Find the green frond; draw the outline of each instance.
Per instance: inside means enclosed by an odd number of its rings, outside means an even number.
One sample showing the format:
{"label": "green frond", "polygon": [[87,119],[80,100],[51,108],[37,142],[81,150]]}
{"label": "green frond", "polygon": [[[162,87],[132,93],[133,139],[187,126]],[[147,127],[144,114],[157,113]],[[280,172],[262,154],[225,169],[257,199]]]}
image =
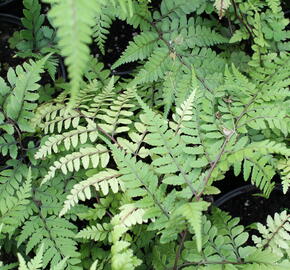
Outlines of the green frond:
{"label": "green frond", "polygon": [[136,76],[132,83],[133,84],[139,84],[149,82],[153,82],[164,76],[167,66],[170,62],[170,52],[167,48],[163,47],[154,50],[152,54],[149,58],[144,67]]}
{"label": "green frond", "polygon": [[58,1],[52,5],[49,15],[53,21],[53,25],[58,29],[57,33],[59,41],[58,42],[62,54],[65,58],[65,62],[68,68],[71,87],[72,98],[75,98],[79,90],[82,80],[82,76],[89,59],[90,52],[88,46],[92,41],[91,37],[93,33],[94,17],[95,19],[96,14],[100,12],[101,2],[97,1],[90,1],[82,0],[78,1],[70,0],[66,0],[62,1]]}
{"label": "green frond", "polygon": [[108,195],[110,188],[116,194],[120,189],[124,190],[123,183],[119,180],[120,174],[116,171],[111,169],[107,169],[100,172],[79,183],[74,185],[66,199],[63,207],[59,215],[61,216],[63,215],[79,202],[79,200],[83,201],[91,199],[92,195],[91,191],[91,187],[94,187],[96,191],[102,191],[103,195]]}
{"label": "green frond", "polygon": [[188,27],[187,32],[188,30],[187,36],[185,36],[185,40],[184,41],[189,48],[193,48],[197,46],[200,47],[206,47],[215,45],[223,43],[227,43],[228,39],[220,34],[218,33],[214,30],[202,24],[196,23],[192,17],[188,21]]}
{"label": "green frond", "polygon": [[123,64],[139,60],[143,60],[149,57],[156,47],[157,45],[158,36],[156,33],[152,32],[144,32],[139,35],[135,36],[132,41],[129,42],[129,44],[126,49],[122,54],[121,57],[117,61],[112,67],[114,69],[118,67]]}
{"label": "green frond", "polygon": [[278,0],[266,0],[266,2],[270,8],[273,13],[276,14],[280,12],[281,12],[281,2]]}
{"label": "green frond", "polygon": [[283,193],[286,194],[289,188],[290,184],[290,160],[288,159],[282,159],[277,162],[277,168],[280,172],[282,181]]}
{"label": "green frond", "polygon": [[18,253],[19,266],[19,270],[34,270],[41,269],[42,267],[43,253],[44,247],[42,244],[41,246],[35,257],[28,262],[26,263],[24,259],[20,253]]}
{"label": "green frond", "polygon": [[[43,256],[43,267],[45,268],[49,263],[54,267],[64,259],[67,259],[67,264],[71,266],[80,262],[78,258],[80,254],[77,251],[77,244],[74,239],[75,235],[74,231],[76,227],[71,223],[63,218],[59,218],[54,216],[50,216],[45,218],[41,215],[31,217],[24,225],[17,241],[17,245],[19,246],[26,242],[26,247],[25,251],[26,255],[38,245],[42,244],[44,245]],[[62,262],[59,267],[63,264]]]}
{"label": "green frond", "polygon": [[21,185],[24,181],[28,174],[28,170],[27,166],[18,161],[14,160],[10,160],[6,163],[8,167],[8,168],[0,172],[0,191],[2,199],[6,197],[14,196],[16,191],[19,190],[19,189]]}
{"label": "green frond", "polygon": [[109,161],[110,157],[107,149],[104,145],[98,144],[93,147],[89,147],[81,148],[78,152],[74,152],[63,157],[62,157],[51,166],[50,167],[48,172],[44,178],[43,177],[42,184],[43,184],[54,177],[57,170],[61,169],[63,174],[67,174],[68,172],[79,171],[81,166],[86,169],[90,167],[97,168],[100,163],[101,168],[105,168]]}
{"label": "green frond", "polygon": [[112,225],[107,223],[102,223],[104,224],[98,224],[91,226],[85,228],[77,233],[76,238],[78,238],[91,239],[95,241],[103,241],[107,238],[109,237],[110,232],[112,229]]}
{"label": "green frond", "polygon": [[162,201],[164,198],[164,190],[158,188],[158,181],[157,177],[153,172],[148,165],[141,161],[136,162],[136,158],[130,155],[126,155],[120,150],[113,148],[113,155],[114,159],[118,166],[121,175],[120,179],[124,184],[126,191],[127,195],[133,198],[144,197],[144,198],[140,200],[135,202],[135,206],[139,208],[145,208],[149,212],[146,214],[152,218],[157,216],[164,215],[168,217],[168,211],[164,207]]}
{"label": "green frond", "polygon": [[116,96],[114,100],[112,100],[111,105],[107,107],[102,108],[105,104],[97,104],[101,106],[99,113],[95,117],[101,121],[98,123],[98,127],[108,133],[112,134],[113,136],[116,134],[128,131],[130,129],[129,127],[132,122],[130,118],[133,114],[133,109],[136,107],[133,101],[135,92],[134,93],[134,89],[128,89],[123,93]]}
{"label": "green frond", "polygon": [[0,153],[4,156],[9,155],[12,159],[16,159],[18,152],[17,143],[14,137],[14,136],[11,135],[7,133],[6,133],[2,136],[0,136]]}
{"label": "green frond", "polygon": [[123,210],[120,214],[115,216],[112,220],[113,229],[111,235],[112,242],[113,244],[111,248],[111,256],[112,254],[111,261],[112,269],[116,270],[119,269],[128,270],[132,270],[136,267],[141,264],[142,261],[133,255],[133,251],[129,247],[131,242],[121,239],[125,237],[129,226],[137,223],[142,224],[142,216],[144,212],[140,209],[136,209],[133,205],[124,205]]}
{"label": "green frond", "polygon": [[16,190],[14,197],[13,195],[2,197],[0,201],[0,224],[4,224],[3,232],[7,233],[12,234],[16,228],[20,226],[32,213],[32,210],[30,204],[31,203],[29,199],[31,196],[31,170],[29,170],[26,179],[25,183]]}
{"label": "green frond", "polygon": [[43,71],[43,67],[45,63],[49,56],[48,56],[34,63],[31,59],[29,63],[24,63],[23,66],[17,66],[14,71],[11,67],[8,72],[8,79],[10,84],[12,88],[8,96],[4,105],[4,110],[9,118],[13,119],[14,121],[18,123],[19,127],[22,131],[33,131],[28,121],[33,117],[33,110],[37,107],[36,102],[39,96],[35,91],[41,86],[37,83],[40,79],[40,75]]}
{"label": "green frond", "polygon": [[184,204],[177,209],[176,210],[173,214],[174,215],[182,215],[189,223],[195,234],[197,246],[198,251],[200,252],[202,247],[202,211],[206,211],[209,206],[209,203],[202,201],[200,202],[195,202]]}
{"label": "green frond", "polygon": [[99,48],[103,55],[104,53],[105,55],[105,43],[107,39],[107,35],[109,34],[109,29],[112,23],[112,16],[109,11],[108,8],[103,8],[102,11],[102,13],[97,14],[97,16],[95,18],[96,22],[94,26],[93,27],[93,35],[92,35]]}
{"label": "green frond", "polygon": [[290,215],[286,213],[288,211],[284,211],[279,214],[275,212],[274,219],[270,216],[267,217],[267,222],[266,227],[260,223],[257,224],[257,228],[262,237],[253,236],[253,240],[258,248],[263,249],[268,249],[279,256],[283,256],[284,255],[289,256],[290,234]]}

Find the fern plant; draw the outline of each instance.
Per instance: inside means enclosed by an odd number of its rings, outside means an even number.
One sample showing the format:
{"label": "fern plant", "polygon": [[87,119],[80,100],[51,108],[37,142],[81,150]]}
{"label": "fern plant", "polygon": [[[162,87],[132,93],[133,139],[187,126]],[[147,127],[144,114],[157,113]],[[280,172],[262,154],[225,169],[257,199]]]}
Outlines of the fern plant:
{"label": "fern plant", "polygon": [[[7,80],[1,79],[0,148],[2,158],[0,180],[1,268],[12,269],[19,265],[19,269],[96,269],[100,270],[167,269],[175,270],[182,269],[247,269],[288,269],[290,265],[289,257],[290,219],[286,211],[268,217],[264,225],[257,223],[254,231],[239,225],[240,221],[214,206],[211,198],[222,191],[217,188],[217,181],[231,181],[226,177],[229,171],[256,186],[264,197],[269,197],[276,183],[274,176],[280,176],[283,192],[287,193],[289,186],[289,150],[288,146],[289,122],[289,64],[287,20],[283,14],[280,1],[207,1],[163,0],[158,8],[151,6],[150,2],[128,0],[102,1],[46,0],[51,6],[49,17],[57,32],[56,42],[61,53],[66,59],[70,82],[57,81],[51,85],[40,87],[40,75],[51,55],[24,64],[8,71]],[[115,18],[125,21],[139,31],[112,69],[116,69],[123,64],[137,61],[138,65],[131,78],[110,77],[111,72],[90,55],[89,44],[94,41],[103,53],[110,25]],[[29,25],[20,38],[32,33],[33,38],[18,44],[42,43],[34,36],[45,34],[46,28],[40,26],[43,21],[38,2],[25,0],[25,24]],[[43,91],[51,88],[55,91],[53,97]],[[28,23],[37,20],[37,27]]]}
{"label": "fern plant", "polygon": [[[58,51],[55,46],[55,32],[50,26],[44,25],[45,19],[45,15],[41,13],[41,6],[38,0],[23,0],[24,9],[23,12],[24,16],[21,20],[22,24],[25,29],[18,31],[14,32],[13,36],[9,40],[11,50],[12,49],[17,49],[17,56],[24,58],[33,58],[37,60],[41,59],[48,53],[57,53]],[[59,62],[59,58],[51,56],[46,62],[45,65],[51,77],[54,79],[57,69]]]}

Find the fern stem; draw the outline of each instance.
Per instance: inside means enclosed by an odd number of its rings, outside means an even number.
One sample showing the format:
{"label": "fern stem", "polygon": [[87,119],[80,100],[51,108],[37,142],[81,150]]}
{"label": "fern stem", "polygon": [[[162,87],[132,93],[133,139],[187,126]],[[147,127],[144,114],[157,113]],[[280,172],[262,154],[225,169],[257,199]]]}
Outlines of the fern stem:
{"label": "fern stem", "polygon": [[269,239],[267,241],[262,248],[263,250],[267,248],[272,240],[275,236],[276,235],[277,235],[280,230],[280,228],[281,230],[288,221],[290,224],[290,214],[288,214],[286,218],[282,224],[278,227],[277,228],[273,233]]}
{"label": "fern stem", "polygon": [[[179,62],[190,70],[191,70],[191,66],[190,66],[183,60],[181,55],[177,53],[176,52],[169,42],[163,37],[163,32],[162,32],[157,28],[156,23],[157,22],[152,22],[148,21],[145,17],[141,17],[150,24],[154,29],[157,33],[161,41],[163,41],[168,48],[170,52],[171,53],[175,55],[178,58]],[[213,93],[213,91],[206,85],[204,80],[196,74],[196,77],[200,82],[209,92]]]}
{"label": "fern stem", "polygon": [[231,2],[234,8],[234,11],[235,15],[240,22],[246,29],[250,36],[252,40],[254,39],[254,35],[251,30],[249,26],[246,22],[245,23],[243,19],[238,13],[238,9],[237,5],[234,0],[231,0]]}
{"label": "fern stem", "polygon": [[195,265],[199,266],[214,265],[216,264],[221,265],[229,264],[236,265],[251,264],[254,262],[240,262],[224,260],[222,261],[207,261],[191,262],[187,262],[177,267],[179,268],[176,269],[181,269],[188,266]]}
{"label": "fern stem", "polygon": [[229,136],[227,136],[222,146],[220,151],[215,160],[212,164],[207,174],[203,180],[203,187],[201,192],[196,196],[196,199],[198,202],[203,194],[205,188],[216,166],[220,160],[225,151],[225,149],[230,139],[234,133],[233,131]]}
{"label": "fern stem", "polygon": [[181,233],[181,239],[179,245],[179,246],[176,253],[175,260],[173,268],[173,270],[177,270],[179,269],[178,264],[179,259],[181,254],[181,252],[184,246],[184,242],[186,238],[188,231],[186,230]]}

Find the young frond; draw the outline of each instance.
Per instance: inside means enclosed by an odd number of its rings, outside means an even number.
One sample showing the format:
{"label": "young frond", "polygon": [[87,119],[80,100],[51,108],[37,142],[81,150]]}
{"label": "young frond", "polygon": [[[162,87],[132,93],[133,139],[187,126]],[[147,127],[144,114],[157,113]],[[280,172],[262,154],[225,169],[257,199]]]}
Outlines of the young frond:
{"label": "young frond", "polygon": [[123,51],[122,55],[112,67],[114,69],[118,67],[123,64],[139,60],[143,60],[149,57],[156,47],[157,46],[158,36],[156,33],[152,32],[145,32],[133,38],[133,41],[130,41],[128,46],[124,52]]}
{"label": "young frond", "polygon": [[70,150],[72,147],[76,148],[79,144],[79,143],[83,144],[87,143],[88,140],[92,142],[92,143],[96,141],[98,137],[98,131],[97,127],[95,123],[91,121],[88,121],[88,126],[84,127],[83,126],[79,126],[74,130],[53,136],[49,137],[47,141],[41,146],[35,155],[36,160],[37,159],[43,159],[50,155],[54,152],[54,153],[58,153],[59,151],[59,146],[63,144],[66,150]]}
{"label": "young frond", "polygon": [[53,19],[53,23],[58,29],[57,33],[59,39],[58,43],[61,49],[62,55],[66,57],[65,62],[68,67],[69,76],[71,85],[71,93],[75,98],[82,82],[82,76],[89,59],[90,52],[88,46],[92,39],[91,37],[93,33],[92,27],[94,24],[95,15],[100,12],[100,5],[103,4],[99,1],[90,1],[82,0],[78,1],[70,0],[65,0],[63,1],[58,1],[54,4],[49,12],[49,16]]}
{"label": "young frond", "polygon": [[91,187],[94,187],[96,191],[102,191],[103,195],[108,195],[110,188],[116,194],[120,189],[124,190],[123,183],[119,180],[120,174],[116,171],[111,169],[107,169],[100,172],[79,183],[74,185],[66,199],[63,207],[59,215],[60,216],[64,215],[68,211],[75,205],[79,202],[79,200],[83,201],[91,199],[92,195],[91,191]]}
{"label": "young frond", "polygon": [[42,181],[42,185],[49,180],[54,177],[57,170],[61,169],[62,173],[66,174],[69,172],[80,171],[81,166],[85,169],[90,168],[88,167],[97,168],[99,165],[103,168],[105,168],[109,161],[110,157],[107,149],[103,144],[98,144],[93,147],[89,147],[81,148],[78,152],[74,152],[63,157],[62,157],[51,166],[50,167],[48,172]]}
{"label": "young frond", "polygon": [[77,233],[76,238],[91,239],[95,241],[103,241],[107,238],[108,238],[110,233],[112,229],[112,225],[107,223],[102,223],[104,224],[98,224],[91,226],[89,226],[82,230]]}
{"label": "young frond", "polygon": [[20,253],[18,253],[19,266],[19,270],[40,270],[42,267],[43,253],[44,247],[42,244],[41,246],[35,257],[28,262],[26,263],[24,259]]}
{"label": "young frond", "polygon": [[257,224],[257,228],[262,237],[253,236],[253,240],[258,248],[263,249],[268,249],[272,252],[280,256],[284,255],[289,256],[290,234],[290,215],[286,213],[288,211],[284,211],[280,213],[275,213],[274,218],[270,216],[267,217],[267,225],[265,226],[260,223]]}
{"label": "young frond", "polygon": [[196,90],[194,89],[189,96],[180,106],[181,107],[176,108],[176,112],[177,113],[173,114],[173,121],[175,122],[171,122],[169,123],[171,128],[175,130],[175,134],[176,132],[178,134],[180,130],[181,129],[183,128],[183,122],[185,122],[191,120],[192,120],[193,114],[193,104],[195,96]]}
{"label": "young frond", "polygon": [[98,127],[104,130],[104,131],[113,135],[124,132],[128,131],[130,129],[129,127],[132,122],[133,121],[129,118],[133,116],[133,112],[132,109],[136,108],[133,101],[134,95],[134,89],[128,89],[123,93],[115,97],[111,105],[106,108],[101,108],[99,113],[96,116],[96,118],[102,121],[98,125]]}
{"label": "young frond", "polygon": [[174,215],[182,215],[189,223],[195,234],[197,246],[198,251],[201,251],[202,245],[202,211],[206,211],[209,206],[209,203],[202,201],[200,202],[195,202],[184,204],[177,209],[176,210],[173,214]]}
{"label": "young frond", "polygon": [[8,74],[9,82],[12,87],[12,89],[4,105],[4,110],[9,118],[13,119],[14,121],[18,123],[19,127],[22,131],[32,131],[29,121],[33,116],[33,111],[37,106],[36,102],[39,96],[36,90],[40,87],[37,82],[41,79],[40,75],[43,71],[43,67],[45,63],[49,56],[48,56],[34,63],[31,59],[29,63],[24,63],[23,66],[17,66],[15,70],[11,68],[9,69]]}

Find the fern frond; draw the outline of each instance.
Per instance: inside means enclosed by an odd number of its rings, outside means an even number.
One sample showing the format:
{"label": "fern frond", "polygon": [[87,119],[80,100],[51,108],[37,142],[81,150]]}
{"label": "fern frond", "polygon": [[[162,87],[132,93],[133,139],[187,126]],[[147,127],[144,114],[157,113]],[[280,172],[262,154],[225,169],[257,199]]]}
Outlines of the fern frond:
{"label": "fern frond", "polygon": [[169,217],[168,212],[163,205],[162,201],[164,198],[164,191],[158,187],[158,181],[157,177],[150,168],[149,166],[141,161],[136,162],[136,158],[126,155],[120,150],[116,148],[113,148],[113,153],[114,159],[118,166],[119,172],[123,175],[119,178],[123,182],[126,189],[126,194],[131,197],[134,198],[141,196],[145,198],[136,202],[135,205],[138,208],[144,208],[148,211],[148,216],[150,211],[152,217],[163,215]]}
{"label": "fern frond", "polygon": [[94,40],[97,44],[102,54],[105,54],[105,50],[104,46],[107,39],[107,35],[109,34],[109,29],[112,23],[112,16],[109,12],[107,8],[103,8],[101,13],[97,14],[96,19],[95,17],[96,22],[94,26],[93,27],[93,35]]}
{"label": "fern frond", "polygon": [[123,64],[139,60],[143,60],[150,56],[156,47],[157,46],[158,36],[156,33],[152,32],[145,32],[133,38],[133,41],[130,41],[129,44],[126,49],[122,54],[120,58],[116,61],[112,67],[114,69],[118,67]]}
{"label": "fern frond", "polygon": [[78,238],[91,239],[95,241],[103,241],[110,236],[109,235],[109,234],[112,229],[112,225],[107,223],[102,223],[104,224],[98,224],[91,226],[87,227],[84,229],[78,232],[76,236],[74,237]]}
{"label": "fern frond", "polygon": [[17,190],[15,196],[9,196],[1,198],[0,205],[0,224],[4,224],[3,232],[7,232],[10,234],[12,234],[16,228],[20,226],[24,221],[27,218],[32,214],[32,210],[30,206],[29,207],[30,202],[29,198],[31,197],[31,172],[29,169],[28,173],[27,178],[24,184]]}
{"label": "fern frond", "polygon": [[43,253],[44,247],[42,244],[41,246],[35,257],[28,262],[26,263],[24,259],[20,253],[16,254],[18,255],[19,265],[19,270],[34,270],[41,269],[42,267]]}
{"label": "fern frond", "polygon": [[229,0],[215,0],[214,5],[217,10],[219,15],[219,19],[221,19],[223,16],[225,12],[229,7],[231,5],[231,1]]}
{"label": "fern frond", "polygon": [[282,181],[283,193],[286,194],[289,188],[290,184],[290,162],[289,158],[287,161],[286,159],[284,160],[282,159],[277,162],[277,168],[280,172]]}
{"label": "fern frond", "polygon": [[24,181],[28,174],[28,170],[27,166],[18,161],[14,160],[10,160],[6,163],[8,167],[8,168],[0,172],[0,193],[3,200],[6,197],[15,196],[15,192],[19,189],[21,185]]}
{"label": "fern frond", "polygon": [[0,153],[4,156],[9,155],[12,159],[16,159],[16,158],[18,154],[17,142],[15,140],[14,136],[11,135],[7,133],[6,133],[2,136],[0,136]]}
{"label": "fern frond", "polygon": [[93,32],[92,27],[94,24],[95,15],[101,10],[100,1],[90,1],[82,0],[78,1],[70,0],[66,0],[62,1],[58,1],[54,4],[49,12],[49,16],[53,19],[53,24],[58,28],[57,34],[59,39],[58,43],[61,49],[61,53],[65,57],[65,62],[68,67],[69,77],[71,81],[71,93],[73,98],[75,98],[79,90],[82,80],[82,76],[89,59],[89,43],[91,43],[91,37]]}
{"label": "fern frond", "polygon": [[98,131],[97,127],[95,123],[91,121],[89,121],[87,127],[79,126],[74,130],[57,135],[49,137],[47,141],[40,148],[35,155],[36,160],[37,159],[44,159],[47,155],[51,155],[54,151],[54,153],[58,153],[59,151],[59,145],[64,144],[65,149],[70,151],[71,147],[77,147],[79,143],[84,144],[89,140],[93,143],[97,140],[98,136]]}
{"label": "fern frond", "polygon": [[267,217],[267,225],[265,226],[260,223],[257,224],[257,228],[262,237],[253,236],[253,240],[258,248],[264,249],[268,249],[272,252],[280,256],[286,255],[289,256],[290,234],[290,215],[286,213],[288,211],[284,211],[279,214],[275,212],[274,219],[270,216]]}
{"label": "fern frond", "polygon": [[35,91],[40,87],[37,83],[40,79],[40,75],[43,71],[43,67],[45,63],[49,56],[48,56],[37,62],[32,61],[31,59],[29,63],[24,63],[23,66],[17,66],[15,72],[11,67],[9,70],[9,81],[13,88],[11,92],[4,105],[4,110],[7,114],[8,117],[12,119],[18,123],[19,127],[22,131],[33,131],[28,121],[33,117],[33,111],[37,106],[35,103],[39,96]]}
{"label": "fern frond", "polygon": [[17,241],[17,245],[19,246],[25,242],[27,242],[25,251],[27,255],[35,247],[40,244],[44,244],[43,257],[43,267],[45,268],[49,263],[53,266],[55,266],[59,263],[62,265],[61,261],[67,258],[67,265],[72,266],[80,262],[78,258],[80,254],[77,251],[77,244],[74,239],[75,235],[74,230],[75,230],[75,226],[67,220],[53,216],[47,217],[46,218],[40,214],[40,216],[34,216],[30,218],[30,220],[25,223]]}
{"label": "fern frond", "polygon": [[48,172],[42,181],[42,185],[43,184],[55,176],[56,171],[61,168],[62,173],[67,174],[68,172],[79,171],[81,166],[86,169],[90,167],[96,168],[100,163],[100,166],[104,168],[108,164],[110,157],[107,148],[103,145],[100,144],[93,147],[80,148],[79,152],[75,152],[67,155],[65,157],[61,157],[58,161],[55,161],[53,165],[50,167]]}
{"label": "fern frond", "polygon": [[181,128],[182,130],[183,126],[183,122],[189,121],[192,120],[193,114],[193,104],[195,96],[196,90],[194,89],[189,96],[180,106],[181,107],[176,108],[176,112],[173,116],[174,123],[172,122],[168,123],[170,124],[170,127],[174,129],[176,134],[178,134]]}
{"label": "fern frond", "polygon": [[[193,18],[188,19],[188,27],[187,31],[188,31],[187,35],[184,41],[189,48],[193,48],[196,46],[202,47],[206,47],[215,45],[223,43],[225,43],[228,41],[225,37],[218,33],[214,30],[202,24],[197,24]],[[226,1],[228,0],[223,0]]]}
{"label": "fern frond", "polygon": [[118,179],[121,175],[116,171],[111,169],[107,169],[102,171],[75,185],[74,185],[66,199],[63,207],[59,215],[60,216],[64,215],[68,211],[81,200],[83,201],[91,199],[92,194],[91,193],[91,187],[94,187],[97,192],[101,190],[104,195],[108,195],[110,187],[114,193],[118,193],[119,189],[124,190],[122,182]]}
{"label": "fern frond", "polygon": [[190,225],[193,229],[195,234],[197,246],[198,251],[200,252],[202,247],[202,211],[206,211],[209,206],[209,203],[203,201],[201,202],[196,202],[184,204],[177,209],[176,210],[173,214],[174,215],[182,215],[188,221]]}
{"label": "fern frond", "polygon": [[130,118],[133,114],[132,109],[136,106],[133,102],[134,95],[135,93],[134,89],[128,89],[123,93],[119,95],[113,100],[112,105],[107,108],[101,108],[100,113],[96,115],[96,118],[102,120],[98,125],[100,128],[113,135],[119,133],[128,131],[130,129],[129,126],[132,122]]}
{"label": "fern frond", "polygon": [[159,48],[157,48],[149,58],[144,67],[136,76],[132,83],[133,84],[138,84],[142,83],[153,82],[157,80],[163,76],[166,70],[170,57],[170,52],[167,48],[163,47]]}

